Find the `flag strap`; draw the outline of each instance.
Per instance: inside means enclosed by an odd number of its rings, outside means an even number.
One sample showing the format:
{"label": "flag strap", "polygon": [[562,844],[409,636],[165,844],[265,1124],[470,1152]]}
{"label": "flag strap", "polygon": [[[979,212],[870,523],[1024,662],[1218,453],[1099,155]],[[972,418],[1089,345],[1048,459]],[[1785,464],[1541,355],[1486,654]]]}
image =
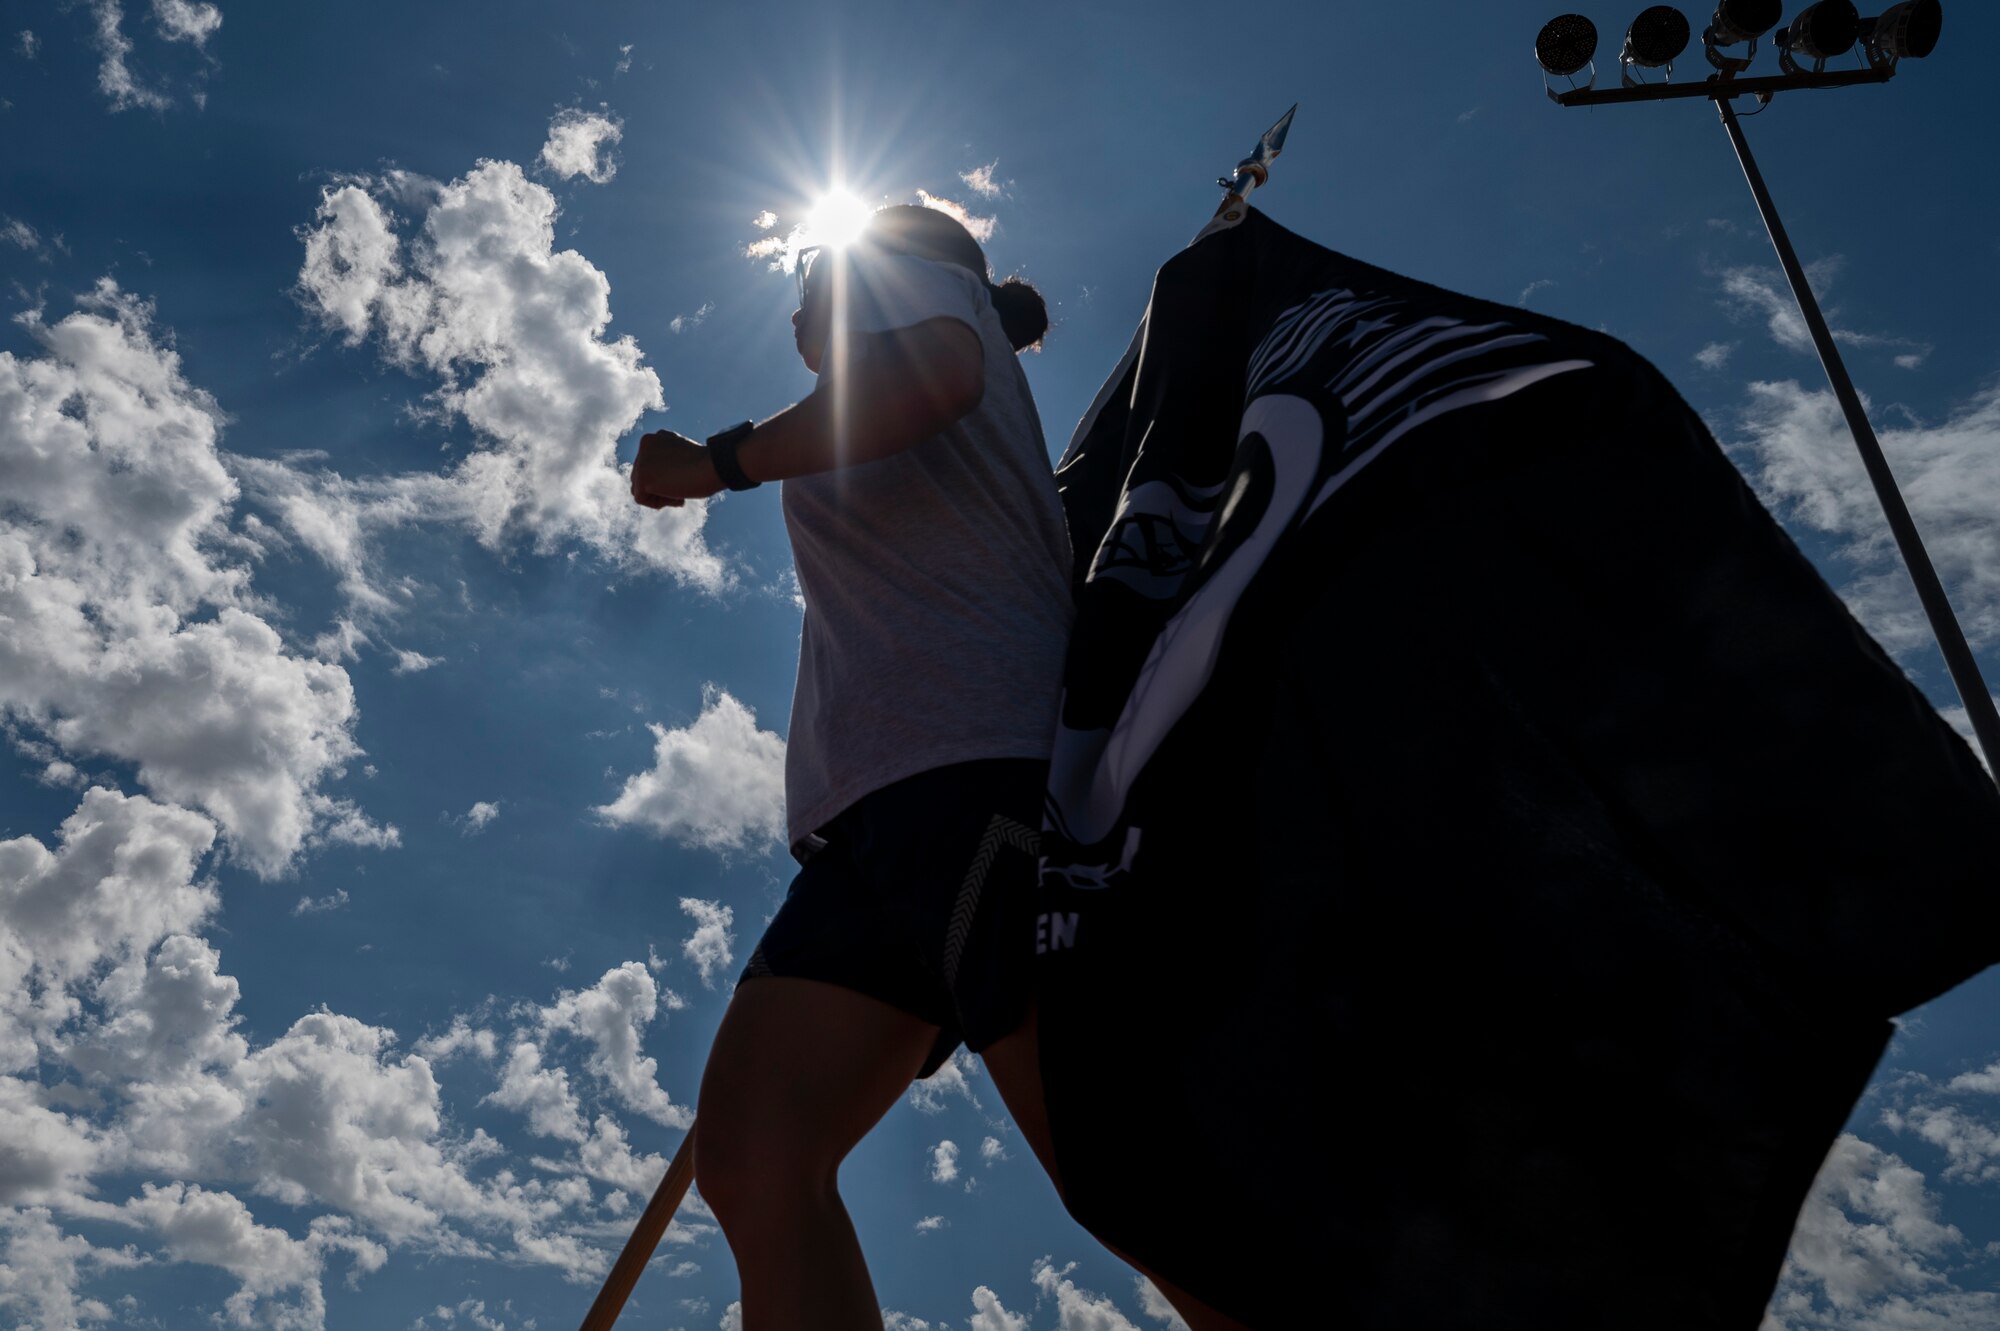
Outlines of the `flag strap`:
{"label": "flag strap", "polygon": [[580,1331],[611,1331],[641,1273],[652,1257],[691,1185],[694,1169],[694,1130],[691,1126],[582,1323]]}

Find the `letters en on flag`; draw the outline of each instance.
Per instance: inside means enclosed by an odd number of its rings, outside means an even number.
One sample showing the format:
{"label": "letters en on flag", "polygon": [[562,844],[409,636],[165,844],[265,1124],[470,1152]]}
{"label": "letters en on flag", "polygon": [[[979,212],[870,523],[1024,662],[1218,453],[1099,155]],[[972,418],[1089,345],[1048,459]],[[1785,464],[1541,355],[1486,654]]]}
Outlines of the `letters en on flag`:
{"label": "letters en on flag", "polygon": [[1431,287],[1321,248],[1243,207],[1161,268],[1138,335],[1075,435],[1058,473],[1077,556],[1077,613],[1047,805],[1037,934],[1044,1072],[1066,1200],[1087,1226],[1159,1275],[1254,1326],[1527,1327],[1651,1327],[1754,1327],[1763,1314],[1807,1188],[1886,1042],[1887,1020],[2000,959],[2000,797],[1969,750],[1851,616],[1756,500],[1698,419],[1657,371],[1614,338]]}

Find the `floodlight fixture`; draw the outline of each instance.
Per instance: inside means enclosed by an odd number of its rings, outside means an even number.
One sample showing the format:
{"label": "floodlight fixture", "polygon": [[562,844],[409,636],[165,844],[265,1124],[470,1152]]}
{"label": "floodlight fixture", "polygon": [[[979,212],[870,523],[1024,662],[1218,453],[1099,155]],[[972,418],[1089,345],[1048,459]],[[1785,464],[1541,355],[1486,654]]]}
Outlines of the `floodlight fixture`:
{"label": "floodlight fixture", "polygon": [[1877,18],[1862,21],[1861,36],[1870,64],[1878,68],[1891,67],[1901,58],[1925,58],[1934,51],[1941,33],[1942,9],[1940,0],[1900,0]]}
{"label": "floodlight fixture", "polygon": [[[1703,34],[1704,50],[1711,65],[1729,77],[1750,69],[1757,53],[1759,39],[1777,24],[1782,14],[1782,0],[1721,0]],[[1748,44],[1740,54],[1726,52],[1726,48]]]}
{"label": "floodlight fixture", "polygon": [[1799,57],[1814,60],[1814,73],[1822,70],[1827,59],[1839,56],[1852,49],[1859,37],[1860,17],[1852,0],[1820,0],[1799,13],[1788,28],[1779,34],[1778,43],[1781,53],[1781,65],[1787,73],[1799,73]]}
{"label": "floodlight fixture", "polygon": [[1782,0],[1721,0],[1714,13],[1706,35],[1713,44],[1723,46],[1756,41],[1777,24],[1782,14]]}
{"label": "floodlight fixture", "polygon": [[1573,77],[1592,63],[1598,42],[1597,30],[1591,20],[1581,14],[1565,14],[1551,20],[1543,26],[1536,40],[1535,53],[1537,61],[1547,74],[1559,77]]}
{"label": "floodlight fixture", "polygon": [[1685,16],[1671,5],[1654,5],[1645,10],[1632,22],[1619,58],[1624,81],[1628,87],[1637,84],[1630,68],[1666,68],[1670,80],[1672,62],[1684,52],[1690,40],[1690,26]]}

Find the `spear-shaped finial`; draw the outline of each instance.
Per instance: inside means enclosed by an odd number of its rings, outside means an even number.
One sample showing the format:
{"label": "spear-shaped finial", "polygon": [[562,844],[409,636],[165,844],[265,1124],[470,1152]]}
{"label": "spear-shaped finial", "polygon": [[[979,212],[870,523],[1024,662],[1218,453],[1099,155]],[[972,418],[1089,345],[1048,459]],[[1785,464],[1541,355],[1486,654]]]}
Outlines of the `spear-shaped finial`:
{"label": "spear-shaped finial", "polygon": [[1269,164],[1281,153],[1297,107],[1296,103],[1263,134],[1251,154],[1238,163],[1230,175],[1218,178],[1216,183],[1227,192],[1217,212],[1222,220],[1234,222],[1240,219],[1242,206],[1253,191],[1268,182]]}

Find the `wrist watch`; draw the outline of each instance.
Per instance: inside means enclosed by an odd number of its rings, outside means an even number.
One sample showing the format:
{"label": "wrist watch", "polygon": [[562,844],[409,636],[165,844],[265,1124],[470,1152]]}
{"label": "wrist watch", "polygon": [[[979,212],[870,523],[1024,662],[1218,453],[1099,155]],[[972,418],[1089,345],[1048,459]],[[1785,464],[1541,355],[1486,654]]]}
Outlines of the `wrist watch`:
{"label": "wrist watch", "polygon": [[754,432],[755,424],[746,420],[707,439],[706,444],[712,464],[725,487],[731,491],[744,491],[756,488],[761,483],[753,480],[744,472],[737,456],[738,447]]}

